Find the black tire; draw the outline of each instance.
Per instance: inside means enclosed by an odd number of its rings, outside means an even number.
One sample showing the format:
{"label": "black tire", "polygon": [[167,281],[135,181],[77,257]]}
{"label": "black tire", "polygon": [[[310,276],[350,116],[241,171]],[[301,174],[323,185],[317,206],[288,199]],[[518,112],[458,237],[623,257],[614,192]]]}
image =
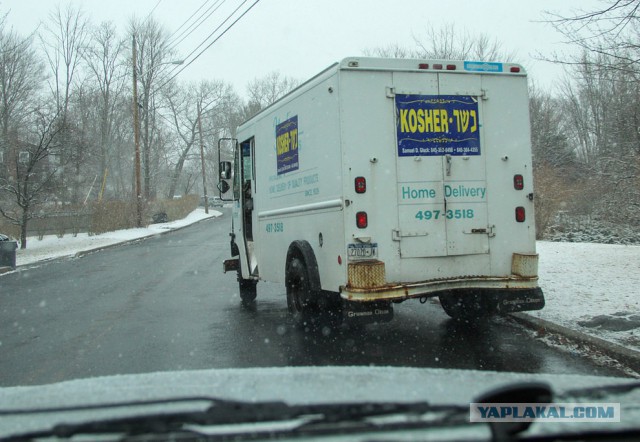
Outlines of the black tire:
{"label": "black tire", "polygon": [[288,309],[297,324],[303,326],[310,326],[313,315],[313,306],[312,302],[314,295],[311,289],[308,270],[305,264],[299,257],[295,256],[290,261],[287,267],[286,276],[286,292]]}
{"label": "black tire", "polygon": [[245,304],[254,302],[256,298],[257,294],[257,282],[253,280],[245,280],[239,278],[239,290],[241,301]]}
{"label": "black tire", "polygon": [[453,294],[448,294],[439,296],[440,304],[447,315],[456,320],[462,320],[471,322],[480,320],[489,316],[489,312],[485,305],[481,296],[477,293],[470,293],[465,295]]}

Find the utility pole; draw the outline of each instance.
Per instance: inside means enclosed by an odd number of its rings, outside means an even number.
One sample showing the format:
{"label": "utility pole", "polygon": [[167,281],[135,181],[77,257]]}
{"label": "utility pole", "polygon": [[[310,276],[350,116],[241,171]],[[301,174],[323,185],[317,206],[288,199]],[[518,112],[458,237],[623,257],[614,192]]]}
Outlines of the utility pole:
{"label": "utility pole", "polygon": [[142,210],[141,187],[141,182],[140,173],[141,169],[140,158],[140,140],[139,119],[138,104],[137,81],[137,48],[135,35],[133,35],[132,46],[133,78],[133,114],[135,154],[135,178],[136,186],[135,190],[136,194],[136,223],[137,227],[142,227]]}
{"label": "utility pole", "polygon": [[205,209],[205,213],[208,214],[209,212],[209,208],[206,184],[205,165],[204,152],[203,137],[202,132],[201,115],[202,111],[201,107],[201,103],[202,102],[198,101],[198,125],[199,135],[200,149],[202,172],[202,176],[204,199]]}

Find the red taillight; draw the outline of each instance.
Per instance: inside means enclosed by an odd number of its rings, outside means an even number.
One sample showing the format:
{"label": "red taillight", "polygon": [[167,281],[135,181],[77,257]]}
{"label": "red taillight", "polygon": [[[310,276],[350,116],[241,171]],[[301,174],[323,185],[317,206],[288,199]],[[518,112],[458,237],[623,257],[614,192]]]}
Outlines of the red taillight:
{"label": "red taillight", "polygon": [[357,227],[362,229],[367,227],[368,225],[368,217],[366,212],[356,212],[356,221]]}
{"label": "red taillight", "polygon": [[419,69],[429,69],[429,64],[427,63],[420,63],[418,66]]}
{"label": "red taillight", "polygon": [[513,73],[519,73],[520,71],[520,67],[518,66],[514,66],[510,67],[510,72]]}
{"label": "red taillight", "polygon": [[524,184],[523,176],[519,174],[515,174],[517,175],[514,175],[514,186],[515,190],[523,190]]}
{"label": "red taillight", "polygon": [[457,68],[458,67],[454,64],[449,64],[446,66],[446,70],[456,70]]}
{"label": "red taillight", "polygon": [[356,177],[355,180],[355,192],[359,194],[362,194],[366,192],[366,179],[363,177]]}
{"label": "red taillight", "polygon": [[525,213],[525,208],[520,206],[515,208],[515,217],[517,222],[524,222],[526,218]]}

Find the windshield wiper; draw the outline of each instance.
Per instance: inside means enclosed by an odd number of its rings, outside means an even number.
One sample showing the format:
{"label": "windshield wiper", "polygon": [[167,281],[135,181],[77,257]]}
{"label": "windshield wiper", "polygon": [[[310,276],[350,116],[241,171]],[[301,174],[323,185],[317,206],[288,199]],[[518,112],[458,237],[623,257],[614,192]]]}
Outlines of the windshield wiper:
{"label": "windshield wiper", "polygon": [[[190,433],[211,437],[230,438],[246,436],[248,431],[256,438],[285,434],[298,436],[368,431],[384,429],[390,431],[451,426],[477,425],[469,423],[469,405],[433,405],[426,402],[358,403],[346,403],[303,405],[290,405],[283,402],[247,402],[201,397],[174,399],[114,403],[110,404],[27,410],[0,410],[0,416],[31,413],[57,413],[151,406],[205,401],[210,405],[204,410],[190,411],[142,412],[136,416],[95,419],[75,424],[58,424],[49,429],[12,436],[19,439],[52,437],[68,438],[76,435],[119,434],[126,436]],[[551,402],[551,390],[544,384],[529,383],[512,385],[491,391],[477,399],[476,402],[497,403],[511,402],[518,403]],[[490,423],[490,427],[495,440],[511,439],[515,434],[525,431],[531,423]],[[249,429],[246,424],[269,423],[267,427]],[[227,430],[223,434],[216,430],[215,426],[226,426]],[[241,425],[229,430],[232,425]]]}
{"label": "windshield wiper", "polygon": [[630,382],[632,383],[620,384],[616,384],[568,390],[564,391],[561,396],[579,396],[592,398],[601,396],[604,394],[624,394],[640,388],[640,382]]}
{"label": "windshield wiper", "polygon": [[87,404],[68,406],[62,406],[35,408],[22,408],[0,409],[0,416],[23,415],[51,413],[58,413],[78,411],[103,410],[128,407],[137,407],[185,403],[204,402],[213,405],[225,405],[242,404],[245,402],[204,396],[187,396],[185,397],[156,399],[100,403],[94,404]]}
{"label": "windshield wiper", "polygon": [[[403,403],[345,403],[310,405],[289,405],[283,402],[260,402],[256,403],[213,399],[198,397],[172,400],[139,401],[108,404],[104,407],[97,405],[42,409],[31,410],[30,413],[43,413],[68,412],[149,406],[190,402],[200,402],[208,400],[212,403],[207,409],[198,411],[156,412],[121,418],[108,418],[73,424],[58,424],[49,429],[12,436],[21,439],[26,439],[50,437],[69,438],[76,435],[117,434],[132,436],[144,434],[170,434],[189,433],[204,434],[209,436],[216,435],[214,426],[221,425],[294,422],[293,426],[273,427],[276,432],[286,431],[288,433],[314,434],[323,433],[333,425],[351,422],[351,432],[378,425],[366,421],[372,418],[396,415],[405,417],[412,416],[411,421],[393,422],[384,427],[424,427],[426,422],[419,417],[429,413],[441,413],[442,417],[428,423],[440,425],[452,424],[456,421],[451,417],[459,416],[458,423],[468,424],[468,406],[434,406],[425,402]],[[27,414],[29,410],[0,410],[0,416],[14,414]],[[254,436],[259,434],[272,435],[274,431],[258,431]],[[212,427],[207,431],[200,431],[198,427]]]}

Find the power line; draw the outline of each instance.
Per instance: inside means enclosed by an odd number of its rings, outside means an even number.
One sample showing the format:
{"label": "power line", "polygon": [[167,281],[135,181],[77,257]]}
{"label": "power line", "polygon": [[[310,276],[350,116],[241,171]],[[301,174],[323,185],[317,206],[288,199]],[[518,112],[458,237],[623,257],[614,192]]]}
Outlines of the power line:
{"label": "power line", "polygon": [[[255,2],[250,6],[235,20],[218,36],[191,60],[187,63],[182,65],[180,69],[165,82],[158,87],[158,89],[162,88],[188,67],[223,36],[239,21],[256,5],[258,4],[260,0],[255,0]],[[248,0],[244,0],[241,5],[232,12],[211,34],[186,57],[187,59],[196,51],[224,25]]]}
{"label": "power line", "polygon": [[178,45],[199,28],[208,19],[224,4],[226,0],[216,0],[216,2],[207,9],[203,13],[200,17],[179,35],[169,42],[169,48],[172,48]]}
{"label": "power line", "polygon": [[156,4],[149,13],[145,19],[145,21],[149,19],[149,18],[157,8],[162,1],[163,0],[158,0],[158,2]]}
{"label": "power line", "polygon": [[[248,0],[243,0],[241,4],[224,20],[206,37],[202,41],[199,45],[184,58],[186,60],[192,55],[201,47],[230,19]],[[180,69],[176,67],[174,71]],[[186,68],[187,65],[183,66]]]}
{"label": "power line", "polygon": [[205,5],[211,1],[212,0],[205,0],[200,7],[197,8],[195,12],[180,25],[169,37],[168,40],[172,40],[176,34],[180,31],[180,29],[188,23]]}

